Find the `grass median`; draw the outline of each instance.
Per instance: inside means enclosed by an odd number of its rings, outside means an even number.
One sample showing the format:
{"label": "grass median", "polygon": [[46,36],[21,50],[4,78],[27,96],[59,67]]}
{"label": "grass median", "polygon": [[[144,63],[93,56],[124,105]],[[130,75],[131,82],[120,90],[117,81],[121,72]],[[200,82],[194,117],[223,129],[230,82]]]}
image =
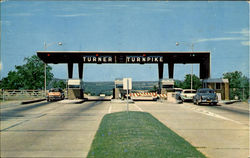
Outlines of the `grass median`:
{"label": "grass median", "polygon": [[169,157],[174,158],[189,158],[193,157],[198,158],[205,158],[205,156],[201,153],[194,147],[167,127],[152,116],[151,114],[142,112],[120,112],[116,113],[105,115],[95,136],[90,150],[88,154],[88,158],[97,157],[95,158],[103,157],[118,158],[122,157],[137,158],[147,158],[145,157],[151,158],[155,157],[160,158],[165,158]]}

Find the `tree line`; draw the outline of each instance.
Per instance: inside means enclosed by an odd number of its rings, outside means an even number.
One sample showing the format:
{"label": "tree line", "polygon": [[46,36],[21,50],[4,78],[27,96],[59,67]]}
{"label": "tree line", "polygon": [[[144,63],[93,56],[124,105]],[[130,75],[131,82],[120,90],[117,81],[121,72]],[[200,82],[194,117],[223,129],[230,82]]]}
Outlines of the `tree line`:
{"label": "tree line", "polygon": [[[44,81],[45,77],[44,72],[45,67],[43,62],[38,56],[34,55],[33,56],[24,58],[24,60],[25,64],[19,66],[15,66],[15,70],[9,71],[7,77],[6,77],[1,80],[0,87],[2,89],[8,89],[29,90],[40,90],[44,89]],[[52,71],[52,67],[48,65],[46,65],[46,76],[47,86],[49,85],[55,88],[65,88],[66,84],[62,81],[53,80],[54,74],[50,71]]]}

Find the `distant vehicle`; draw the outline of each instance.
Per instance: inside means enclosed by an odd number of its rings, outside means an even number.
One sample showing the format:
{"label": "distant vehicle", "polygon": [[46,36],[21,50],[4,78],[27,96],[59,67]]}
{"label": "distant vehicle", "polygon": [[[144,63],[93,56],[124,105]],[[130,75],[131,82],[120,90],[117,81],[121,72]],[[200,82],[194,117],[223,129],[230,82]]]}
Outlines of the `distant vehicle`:
{"label": "distant vehicle", "polygon": [[184,90],[181,88],[174,88],[174,92],[176,93],[180,93]]}
{"label": "distant vehicle", "polygon": [[205,88],[200,88],[202,89],[198,89],[197,92],[193,98],[193,103],[199,105],[202,103],[209,103],[209,105],[217,105],[218,101],[217,95],[216,94],[214,90],[213,89]]}
{"label": "distant vehicle", "polygon": [[53,88],[49,90],[47,97],[47,101],[62,100],[65,98],[63,90],[59,88]]}
{"label": "distant vehicle", "polygon": [[105,94],[100,94],[101,97],[105,97]]}
{"label": "distant vehicle", "polygon": [[180,94],[181,99],[183,102],[186,101],[192,101],[194,96],[195,96],[196,92],[196,90],[192,89],[186,89],[182,90],[182,92]]}

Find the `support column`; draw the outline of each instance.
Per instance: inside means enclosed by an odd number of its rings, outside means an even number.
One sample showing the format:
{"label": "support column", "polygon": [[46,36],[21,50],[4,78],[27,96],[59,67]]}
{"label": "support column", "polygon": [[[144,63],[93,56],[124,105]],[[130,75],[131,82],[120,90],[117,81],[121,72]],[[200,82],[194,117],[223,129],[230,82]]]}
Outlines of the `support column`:
{"label": "support column", "polygon": [[173,79],[174,69],[174,63],[170,62],[169,64],[168,62],[168,67],[169,79]]}
{"label": "support column", "polygon": [[83,77],[83,63],[78,63],[78,69],[79,79],[82,79]]}
{"label": "support column", "polygon": [[206,79],[210,77],[210,62],[207,60],[200,63],[200,79]]}
{"label": "support column", "polygon": [[159,94],[161,94],[162,84],[163,75],[164,63],[158,63],[158,68],[159,82],[158,81],[159,89]]}
{"label": "support column", "polygon": [[72,79],[73,75],[73,63],[68,63],[68,78],[71,79]]}

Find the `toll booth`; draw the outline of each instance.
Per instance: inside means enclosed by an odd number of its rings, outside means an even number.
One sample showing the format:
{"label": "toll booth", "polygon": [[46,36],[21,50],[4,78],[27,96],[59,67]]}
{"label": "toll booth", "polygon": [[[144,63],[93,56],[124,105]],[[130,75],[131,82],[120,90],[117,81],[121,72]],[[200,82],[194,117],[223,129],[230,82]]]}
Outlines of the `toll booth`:
{"label": "toll booth", "polygon": [[82,99],[84,98],[84,94],[83,81],[80,79],[69,79],[67,83],[68,99]]}
{"label": "toll booth", "polygon": [[122,98],[123,86],[123,79],[121,78],[117,78],[117,80],[116,78],[114,82],[115,84],[115,88],[113,90],[113,99],[121,99]]}
{"label": "toll booth", "polygon": [[114,82],[115,84],[115,88],[113,90],[113,99],[124,99],[126,92],[127,91],[123,89],[123,78],[117,78],[117,80],[116,78]]}
{"label": "toll booth", "polygon": [[168,92],[174,92],[174,80],[172,79],[163,79],[159,82],[161,82],[161,89],[160,87],[161,91],[161,94],[166,94]]}
{"label": "toll booth", "polygon": [[203,88],[209,88],[214,89],[217,94],[219,100],[229,100],[229,80],[227,79],[216,78],[214,79],[209,78],[211,79],[205,79],[201,82],[203,82]]}

